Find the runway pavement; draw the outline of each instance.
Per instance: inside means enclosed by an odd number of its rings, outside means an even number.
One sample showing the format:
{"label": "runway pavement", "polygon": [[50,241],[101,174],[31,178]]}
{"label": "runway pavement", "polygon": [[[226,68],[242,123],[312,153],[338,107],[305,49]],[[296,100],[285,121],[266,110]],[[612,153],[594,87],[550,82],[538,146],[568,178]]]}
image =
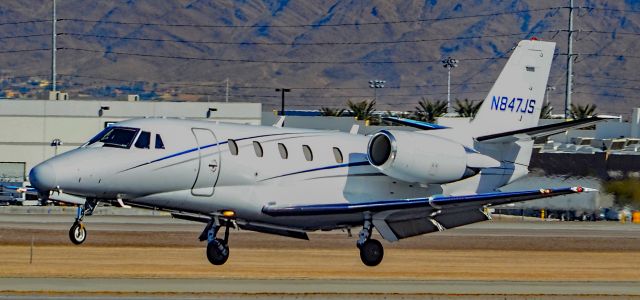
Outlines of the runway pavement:
{"label": "runway pavement", "polygon": [[[381,298],[392,299],[467,298],[494,299],[562,299],[585,298],[640,299],[640,225],[609,222],[550,222],[490,221],[405,240],[393,244],[385,243],[385,262],[379,267],[369,268],[360,266],[354,246],[355,238],[350,238],[343,232],[320,232],[310,234],[311,242],[242,231],[232,231],[232,257],[225,267],[211,267],[202,256],[203,244],[195,240],[204,225],[170,218],[166,216],[93,216],[85,219],[89,230],[88,241],[80,247],[70,246],[65,233],[73,220],[73,215],[4,214],[0,210],[0,299],[9,298],[65,299],[69,297],[104,299],[112,297],[173,298],[203,297],[250,299],[295,298],[301,299],[348,298],[360,299]],[[36,242],[36,264],[30,266],[25,259],[32,236]]]}
{"label": "runway pavement", "polygon": [[183,294],[223,294],[240,296],[263,295],[299,296],[308,295],[385,295],[389,296],[448,295],[541,296],[598,296],[602,297],[613,296],[640,296],[640,290],[636,282],[521,282],[505,281],[501,282],[491,281],[412,281],[390,280],[320,280],[316,279],[298,280],[213,279],[98,279],[38,278],[0,278],[0,290],[7,294],[32,293],[36,295],[42,293],[58,294],[79,292],[93,294],[151,294],[160,295]]}

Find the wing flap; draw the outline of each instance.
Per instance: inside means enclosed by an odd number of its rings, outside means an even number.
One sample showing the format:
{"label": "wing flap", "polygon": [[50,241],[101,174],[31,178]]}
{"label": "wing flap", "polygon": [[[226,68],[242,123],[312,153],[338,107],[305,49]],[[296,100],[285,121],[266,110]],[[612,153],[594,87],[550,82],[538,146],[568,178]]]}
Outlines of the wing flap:
{"label": "wing flap", "polygon": [[563,195],[586,192],[591,192],[597,190],[580,187],[566,187],[568,188],[545,189],[510,192],[498,192],[456,196],[436,196],[425,198],[417,198],[393,200],[367,202],[359,203],[343,203],[279,207],[277,206],[265,206],[261,209],[263,213],[271,216],[298,216],[319,215],[348,214],[366,212],[378,212],[390,210],[397,210],[421,208],[430,208],[434,210],[454,210],[460,208],[466,208],[498,205]]}

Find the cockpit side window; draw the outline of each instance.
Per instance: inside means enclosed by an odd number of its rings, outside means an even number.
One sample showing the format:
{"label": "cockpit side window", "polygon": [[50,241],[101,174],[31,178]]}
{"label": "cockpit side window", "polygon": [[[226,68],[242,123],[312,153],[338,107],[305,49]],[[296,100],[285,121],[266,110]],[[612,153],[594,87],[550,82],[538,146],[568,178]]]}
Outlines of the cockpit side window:
{"label": "cockpit side window", "polygon": [[95,143],[99,141],[107,132],[111,131],[112,128],[111,127],[107,127],[104,129],[92,138],[91,138],[87,144],[88,145],[94,144]]}
{"label": "cockpit side window", "polygon": [[138,148],[145,149],[149,149],[150,147],[151,133],[146,131],[142,131],[139,136],[135,144],[135,147]]}
{"label": "cockpit side window", "polygon": [[159,134],[156,134],[155,145],[155,149],[165,149],[165,147],[161,137]]}
{"label": "cockpit side window", "polygon": [[99,142],[103,143],[103,147],[129,148],[133,142],[139,130],[135,128],[121,127],[108,127],[95,137],[90,140],[88,144],[89,145]]}

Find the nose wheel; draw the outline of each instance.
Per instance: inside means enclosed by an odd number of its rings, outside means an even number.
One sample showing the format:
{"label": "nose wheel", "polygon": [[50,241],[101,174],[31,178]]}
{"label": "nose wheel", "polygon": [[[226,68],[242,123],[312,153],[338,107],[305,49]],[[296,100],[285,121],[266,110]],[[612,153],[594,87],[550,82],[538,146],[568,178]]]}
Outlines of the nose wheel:
{"label": "nose wheel", "polygon": [[87,234],[83,223],[81,222],[75,222],[71,227],[69,231],[69,237],[72,243],[76,245],[79,245],[83,243],[86,239]]}
{"label": "nose wheel", "polygon": [[75,221],[69,230],[69,237],[72,243],[76,245],[79,245],[85,242],[87,236],[87,232],[85,227],[82,221],[83,221],[84,216],[91,216],[94,210],[97,205],[97,201],[94,199],[87,199],[83,205],[78,206]]}
{"label": "nose wheel", "polygon": [[368,214],[365,218],[363,227],[359,234],[359,238],[357,244],[357,246],[360,251],[360,257],[363,263],[367,266],[371,266],[371,267],[379,265],[383,261],[384,251],[382,244],[377,240],[371,238],[373,225]]}

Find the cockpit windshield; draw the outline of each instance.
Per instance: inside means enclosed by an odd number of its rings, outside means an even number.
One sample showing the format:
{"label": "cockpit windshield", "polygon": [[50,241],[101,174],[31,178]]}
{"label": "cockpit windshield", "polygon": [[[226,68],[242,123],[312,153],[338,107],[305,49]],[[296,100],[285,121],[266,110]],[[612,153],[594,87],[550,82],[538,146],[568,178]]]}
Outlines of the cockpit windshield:
{"label": "cockpit windshield", "polygon": [[121,127],[108,127],[89,141],[87,145],[91,145],[98,142],[102,142],[104,147],[130,148],[139,130],[135,128]]}

